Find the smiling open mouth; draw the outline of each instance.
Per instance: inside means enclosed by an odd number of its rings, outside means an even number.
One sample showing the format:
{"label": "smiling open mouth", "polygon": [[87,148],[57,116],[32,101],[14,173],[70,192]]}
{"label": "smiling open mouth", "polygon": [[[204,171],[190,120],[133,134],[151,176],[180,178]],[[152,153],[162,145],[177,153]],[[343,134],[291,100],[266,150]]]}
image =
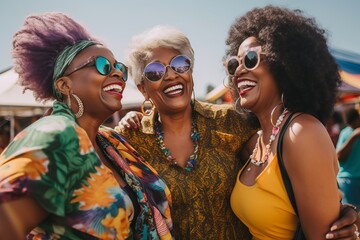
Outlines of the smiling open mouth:
{"label": "smiling open mouth", "polygon": [[182,84],[178,84],[176,85],[175,85],[165,89],[163,92],[166,94],[171,95],[173,95],[181,93],[183,90],[183,86]]}
{"label": "smiling open mouth", "polygon": [[237,87],[238,88],[240,93],[245,92],[243,91],[248,91],[250,90],[258,84],[256,82],[245,80],[247,81],[242,81],[238,82]]}
{"label": "smiling open mouth", "polygon": [[107,92],[111,92],[122,93],[123,89],[120,85],[116,84],[113,84],[109,85],[103,88],[104,91]]}

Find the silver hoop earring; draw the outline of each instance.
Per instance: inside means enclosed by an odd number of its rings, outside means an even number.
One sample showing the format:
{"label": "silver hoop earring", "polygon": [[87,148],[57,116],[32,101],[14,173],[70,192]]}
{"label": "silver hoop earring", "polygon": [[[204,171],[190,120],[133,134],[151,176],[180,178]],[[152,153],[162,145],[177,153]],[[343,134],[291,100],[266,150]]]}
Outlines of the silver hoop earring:
{"label": "silver hoop earring", "polygon": [[283,102],[280,103],[273,108],[271,112],[270,120],[273,127],[275,127],[275,124],[273,122],[273,115],[275,111],[278,107],[282,105],[283,107]]}
{"label": "silver hoop earring", "polygon": [[284,98],[284,94],[282,92],[281,97],[281,102],[283,105],[285,109],[286,107],[285,108]]}
{"label": "silver hoop earring", "polygon": [[240,96],[235,102],[234,106],[234,110],[239,114],[243,114],[245,111],[245,113],[249,113],[252,112],[248,109],[244,108],[240,106]]}
{"label": "silver hoop earring", "polygon": [[236,98],[238,99],[235,101],[234,107],[235,111],[239,114],[241,114],[241,113],[240,109],[239,111],[237,106],[240,106],[240,102],[239,104],[240,98]]}
{"label": "silver hoop earring", "polygon": [[230,84],[231,78],[230,76],[227,76],[223,78],[223,84],[225,88],[230,88]]}
{"label": "silver hoop earring", "polygon": [[[71,94],[75,99],[77,101],[78,107],[78,112],[73,114],[77,117],[75,118],[79,118],[83,115],[84,111],[84,107],[83,103],[77,95],[73,94]],[[71,99],[70,101],[70,107],[71,105]],[[70,97],[69,98],[70,100]]]}
{"label": "silver hoop earring", "polygon": [[[146,116],[150,116],[152,113],[154,109],[154,105],[151,99],[149,98],[147,99],[145,99],[141,106],[141,110],[142,114],[144,114]],[[149,108],[150,105],[150,110]],[[149,106],[146,106],[147,105]]]}

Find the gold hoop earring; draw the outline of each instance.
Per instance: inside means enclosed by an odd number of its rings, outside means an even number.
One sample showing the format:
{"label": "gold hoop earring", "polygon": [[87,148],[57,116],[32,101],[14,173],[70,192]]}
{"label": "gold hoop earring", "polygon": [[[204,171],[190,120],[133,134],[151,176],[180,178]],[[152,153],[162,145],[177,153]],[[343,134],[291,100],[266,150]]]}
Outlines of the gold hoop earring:
{"label": "gold hoop earring", "polygon": [[[77,101],[78,107],[78,112],[73,114],[77,117],[75,118],[79,118],[83,115],[84,111],[84,107],[83,103],[80,98],[76,95],[75,94],[71,94],[75,99]],[[71,104],[71,99],[70,101],[70,106]]]}
{"label": "gold hoop earring", "polygon": [[[152,114],[154,107],[154,105],[151,99],[149,98],[147,99],[145,99],[141,106],[141,110],[142,114],[144,114],[146,116],[150,116]],[[150,109],[146,109],[149,108],[150,105]],[[146,106],[147,105],[149,106]]]}
{"label": "gold hoop earring", "polygon": [[273,122],[273,115],[275,111],[278,107],[282,105],[283,107],[284,105],[282,101],[281,103],[280,103],[273,108],[271,112],[270,120],[273,127],[275,127],[275,124]]}
{"label": "gold hoop earring", "polygon": [[64,96],[54,85],[53,93],[55,97],[55,99],[59,101],[63,101]]}
{"label": "gold hoop earring", "polygon": [[68,92],[67,99],[67,104],[70,110],[71,110],[71,100],[70,97],[71,99],[71,94],[69,93]]}

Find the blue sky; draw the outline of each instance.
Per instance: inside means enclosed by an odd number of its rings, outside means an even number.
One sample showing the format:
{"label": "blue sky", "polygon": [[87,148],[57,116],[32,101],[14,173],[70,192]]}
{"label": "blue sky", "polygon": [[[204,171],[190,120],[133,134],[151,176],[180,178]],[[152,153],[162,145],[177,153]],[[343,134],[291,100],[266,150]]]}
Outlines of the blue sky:
{"label": "blue sky", "polygon": [[12,66],[11,51],[12,36],[22,24],[27,15],[49,11],[59,11],[67,13],[87,27],[90,32],[95,36],[102,39],[114,53],[119,60],[123,59],[126,48],[132,36],[141,32],[157,24],[171,25],[177,27],[184,32],[189,38],[195,51],[195,62],[194,75],[196,96],[200,98],[205,96],[207,85],[217,86],[222,83],[225,73],[222,64],[222,59],[225,49],[225,41],[228,29],[235,19],[255,7],[261,7],[269,4],[291,8],[298,8],[304,11],[307,15],[315,17],[320,25],[327,30],[330,47],[346,50],[360,54],[360,0],[238,0],[179,0],[175,1],[153,0],[130,0],[126,1],[120,0],[63,0],[59,1],[51,0],[1,0],[0,5],[0,54],[0,71]]}

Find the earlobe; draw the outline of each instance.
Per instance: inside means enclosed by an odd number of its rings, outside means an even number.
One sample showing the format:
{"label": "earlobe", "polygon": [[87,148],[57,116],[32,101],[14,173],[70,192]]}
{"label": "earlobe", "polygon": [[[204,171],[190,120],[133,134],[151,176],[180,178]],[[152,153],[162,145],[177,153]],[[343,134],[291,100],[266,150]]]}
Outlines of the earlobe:
{"label": "earlobe", "polygon": [[143,84],[138,84],[137,86],[138,90],[142,93],[146,100],[148,97],[148,95],[145,89]]}
{"label": "earlobe", "polygon": [[62,94],[64,95],[68,95],[70,90],[72,89],[72,82],[70,78],[66,77],[62,77],[58,79],[57,79],[55,83],[55,86],[58,91]]}

